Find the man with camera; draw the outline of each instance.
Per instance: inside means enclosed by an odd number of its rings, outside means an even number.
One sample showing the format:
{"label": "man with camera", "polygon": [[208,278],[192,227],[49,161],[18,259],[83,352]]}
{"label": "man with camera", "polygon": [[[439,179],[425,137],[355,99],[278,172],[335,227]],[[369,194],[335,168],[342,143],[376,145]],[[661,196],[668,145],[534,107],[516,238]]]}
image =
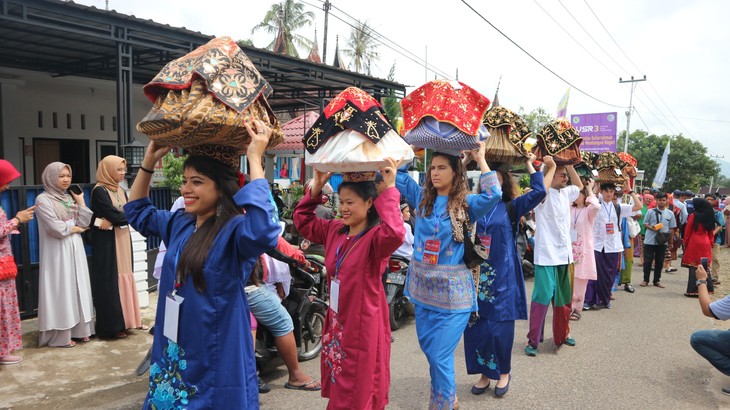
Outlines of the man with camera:
{"label": "man with camera", "polygon": [[[725,375],[730,376],[730,330],[700,330],[693,333],[690,339],[690,343],[694,350],[706,359],[717,369]],[[730,295],[724,298],[713,302],[710,297],[707,287],[707,268],[708,258],[701,258],[701,264],[697,267],[696,274],[696,280],[700,305],[702,312],[705,316],[714,318],[720,320],[726,320],[730,319]],[[722,392],[727,395],[730,395],[730,388],[722,388]]]}

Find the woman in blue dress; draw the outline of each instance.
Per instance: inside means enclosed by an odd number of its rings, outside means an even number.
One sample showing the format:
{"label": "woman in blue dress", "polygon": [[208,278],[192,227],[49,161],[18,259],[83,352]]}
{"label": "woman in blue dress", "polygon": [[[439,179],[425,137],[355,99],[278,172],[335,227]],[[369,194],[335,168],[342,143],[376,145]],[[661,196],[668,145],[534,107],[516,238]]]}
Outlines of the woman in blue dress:
{"label": "woman in blue dress", "polygon": [[280,228],[260,159],[273,131],[259,121],[254,121],[258,134],[247,126],[251,141],[247,152],[251,181],[239,190],[236,167],[210,157],[190,156],[184,163],[183,183],[180,190],[185,200],[185,208],[174,212],[156,209],[149,201],[148,194],[153,167],[170,149],[150,142],[131,191],[130,200],[124,208],[131,225],[143,235],[159,235],[168,246],[159,283],[160,296],[156,314],[156,328],[151,359],[149,391],[144,405],[145,409],[185,408],[190,409],[259,409],[258,387],[250,326],[249,310],[244,290],[249,275],[258,256],[276,245]]}
{"label": "woman in blue dress", "polygon": [[536,156],[531,153],[526,163],[530,178],[531,191],[518,197],[518,188],[509,173],[501,170],[497,172],[502,191],[502,199],[491,213],[477,220],[477,234],[483,244],[490,243],[489,259],[481,265],[481,271],[477,295],[479,310],[479,317],[476,323],[466,329],[464,333],[464,343],[467,372],[471,374],[481,374],[480,380],[472,387],[471,392],[476,395],[484,393],[490,385],[490,380],[498,380],[495,390],[495,396],[502,397],[509,389],[511,365],[511,353],[514,337],[515,320],[524,320],[528,319],[525,287],[521,259],[516,248],[516,232],[521,217],[525,215],[545,198],[546,193],[543,182],[543,174],[532,167]]}
{"label": "woman in blue dress", "polygon": [[399,170],[396,181],[396,187],[412,206],[416,208],[416,231],[414,235],[414,251],[407,278],[406,293],[415,305],[416,329],[421,349],[425,354],[430,365],[431,387],[429,409],[447,409],[458,408],[454,370],[454,352],[472,313],[477,310],[473,272],[464,264],[463,223],[473,223],[492,211],[501,197],[501,192],[495,172],[491,172],[485,160],[485,146],[481,142],[478,152],[471,152],[482,173],[480,179],[481,195],[468,194],[464,166],[458,157],[438,152],[433,154],[424,187],[420,187],[403,169]]}

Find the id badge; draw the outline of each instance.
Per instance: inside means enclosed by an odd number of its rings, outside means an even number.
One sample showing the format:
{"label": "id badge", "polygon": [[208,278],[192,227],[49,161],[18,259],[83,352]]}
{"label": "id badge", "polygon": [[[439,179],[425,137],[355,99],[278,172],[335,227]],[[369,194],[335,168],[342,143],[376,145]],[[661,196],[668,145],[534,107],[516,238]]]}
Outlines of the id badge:
{"label": "id badge", "polygon": [[430,239],[432,240],[426,240],[425,249],[426,251],[431,252],[438,254],[440,251],[440,240],[436,240]]}
{"label": "id badge", "polygon": [[429,264],[434,265],[438,264],[438,254],[428,253],[424,253],[423,256],[423,262]]}
{"label": "id badge", "polygon": [[165,321],[163,331],[163,335],[177,344],[178,338],[178,330],[180,307],[184,300],[184,298],[178,295],[173,295],[171,294],[166,297],[165,306]]}
{"label": "id badge", "polygon": [[576,229],[571,229],[570,232],[571,242],[576,242],[578,238],[578,233]]}
{"label": "id badge", "polygon": [[330,296],[329,307],[333,312],[338,313],[338,303],[339,297],[340,281],[337,279],[332,279],[330,286]]}
{"label": "id badge", "polygon": [[488,235],[484,234],[486,235],[479,235],[479,238],[484,249],[488,260],[490,252],[492,237],[492,235]]}
{"label": "id badge", "polygon": [[612,223],[608,223],[605,225],[606,229],[606,234],[609,235],[613,235],[615,232],[614,224]]}

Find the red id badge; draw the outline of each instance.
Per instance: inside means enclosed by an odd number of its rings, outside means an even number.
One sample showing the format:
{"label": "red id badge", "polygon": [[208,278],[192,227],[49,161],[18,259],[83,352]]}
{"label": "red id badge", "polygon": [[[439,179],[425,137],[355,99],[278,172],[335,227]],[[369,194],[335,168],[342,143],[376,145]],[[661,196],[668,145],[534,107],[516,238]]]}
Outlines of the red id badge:
{"label": "red id badge", "polygon": [[491,245],[492,235],[488,235],[486,234],[484,235],[479,235],[479,238],[483,247],[485,248],[485,252],[487,256],[488,259],[489,257]]}
{"label": "red id badge", "polygon": [[615,231],[613,223],[607,223],[606,226],[606,234],[609,235],[613,235]]}
{"label": "red id badge", "polygon": [[440,240],[436,240],[430,239],[431,240],[426,240],[425,249],[426,251],[431,252],[438,254],[440,251]]}
{"label": "red id badge", "polygon": [[428,253],[424,253],[423,256],[423,262],[429,264],[436,265],[438,262],[438,254]]}

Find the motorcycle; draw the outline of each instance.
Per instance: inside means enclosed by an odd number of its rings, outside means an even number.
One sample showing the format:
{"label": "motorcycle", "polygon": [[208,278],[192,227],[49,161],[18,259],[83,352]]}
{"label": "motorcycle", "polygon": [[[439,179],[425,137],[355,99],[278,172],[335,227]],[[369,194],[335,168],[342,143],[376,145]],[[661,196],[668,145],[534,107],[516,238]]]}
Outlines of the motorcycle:
{"label": "motorcycle", "polygon": [[[307,258],[309,263],[305,265],[299,263],[295,260],[275,250],[266,253],[271,257],[289,265],[292,278],[289,295],[281,302],[292,318],[294,326],[294,335],[298,349],[298,361],[305,361],[310,360],[318,356],[322,348],[322,337],[327,305],[320,297],[324,296],[319,288],[322,282],[321,271],[324,267],[314,260]],[[255,345],[257,366],[261,366],[278,356],[273,335],[263,326],[259,323]]]}
{"label": "motorcycle", "polygon": [[389,306],[389,311],[391,330],[397,330],[404,324],[407,318],[407,309],[410,302],[404,294],[405,282],[409,264],[409,259],[394,255],[389,258],[387,267],[383,277],[387,302]]}

